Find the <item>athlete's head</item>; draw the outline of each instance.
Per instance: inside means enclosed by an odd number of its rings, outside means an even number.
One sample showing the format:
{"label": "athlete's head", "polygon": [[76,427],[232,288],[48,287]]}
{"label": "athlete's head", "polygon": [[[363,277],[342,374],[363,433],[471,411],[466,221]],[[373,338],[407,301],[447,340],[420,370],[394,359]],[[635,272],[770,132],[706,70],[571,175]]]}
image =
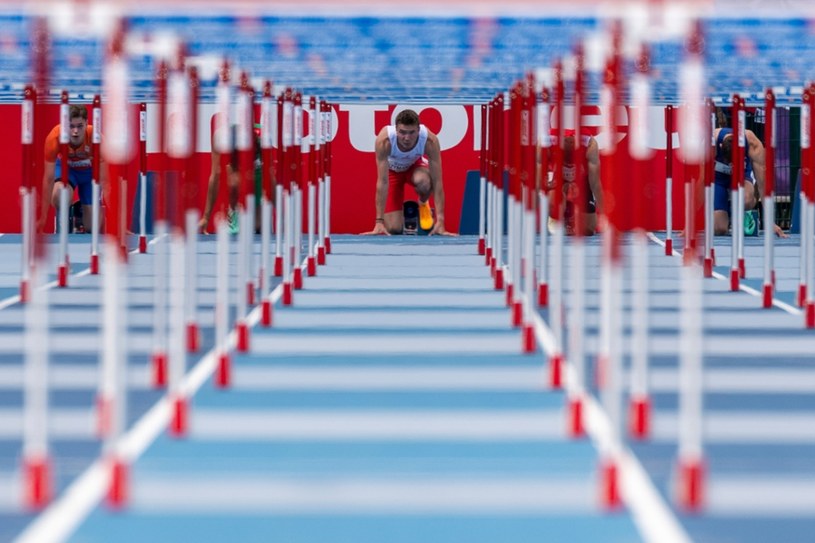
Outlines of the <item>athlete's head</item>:
{"label": "athlete's head", "polygon": [[76,105],[71,105],[69,109],[69,142],[74,148],[84,144],[88,117],[87,110],[84,106]]}
{"label": "athlete's head", "polygon": [[395,125],[398,147],[403,151],[407,151],[413,148],[417,143],[419,135],[419,118],[417,113],[409,108],[400,112],[395,119]]}

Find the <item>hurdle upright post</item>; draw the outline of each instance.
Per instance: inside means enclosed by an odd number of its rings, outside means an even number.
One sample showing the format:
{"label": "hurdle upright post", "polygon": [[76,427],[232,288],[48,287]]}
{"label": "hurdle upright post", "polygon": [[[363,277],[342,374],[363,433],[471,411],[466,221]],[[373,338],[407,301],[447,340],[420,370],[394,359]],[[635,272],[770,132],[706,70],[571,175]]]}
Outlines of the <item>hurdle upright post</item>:
{"label": "hurdle upright post", "polygon": [[800,126],[801,154],[801,170],[799,191],[800,207],[799,211],[800,227],[799,286],[798,290],[797,305],[804,309],[808,298],[807,275],[807,263],[811,257],[809,253],[810,247],[808,240],[813,234],[809,229],[808,207],[809,192],[808,188],[811,180],[815,178],[815,147],[812,142],[812,109],[815,96],[812,85],[806,85],[802,94]]}
{"label": "hurdle upright post", "polygon": [[774,253],[774,238],[773,225],[775,225],[775,152],[777,144],[777,116],[775,95],[772,89],[768,88],[765,92],[765,181],[763,198],[764,234],[764,267],[762,297],[762,308],[771,308],[773,299],[775,278]]}
{"label": "hurdle upright post", "polygon": [[31,283],[31,269],[33,262],[36,216],[35,193],[33,180],[34,164],[34,150],[33,146],[36,94],[34,86],[29,84],[24,88],[21,106],[21,154],[22,158],[20,191],[21,199],[21,218],[22,236],[21,259],[21,274],[19,291],[20,301],[23,305],[29,301]]}
{"label": "hurdle upright post", "polygon": [[713,180],[715,173],[716,137],[716,121],[715,108],[711,99],[707,99],[707,108],[710,120],[710,135],[705,158],[704,193],[704,246],[703,277],[708,278],[713,277],[713,268],[715,264],[714,233],[714,185]]}
{"label": "hurdle upright post", "polygon": [[249,239],[254,221],[254,197],[253,193],[254,179],[251,175],[253,149],[254,149],[252,120],[253,116],[248,73],[243,71],[240,78],[240,87],[237,93],[235,105],[235,139],[234,143],[238,156],[238,228],[237,276],[238,294],[236,308],[236,322],[235,329],[237,337],[236,348],[238,352],[249,352],[249,327],[246,319],[251,296],[250,292],[253,288],[249,268],[251,256]]}
{"label": "hurdle upright post", "polygon": [[629,431],[634,438],[643,439],[649,436],[651,423],[651,405],[649,393],[649,272],[648,239],[646,233],[646,174],[652,155],[649,145],[648,114],[651,100],[650,59],[647,45],[642,44],[636,64],[637,69],[630,82],[630,135],[628,139],[629,149],[633,162],[634,184],[634,237],[631,255],[632,313],[632,345],[630,379]]}
{"label": "hurdle upright post", "polygon": [[273,166],[273,131],[276,125],[274,117],[276,110],[272,95],[272,84],[271,80],[265,80],[261,102],[261,154],[262,176],[261,233],[261,262],[258,276],[261,300],[261,325],[265,327],[272,326],[272,304],[269,297],[271,288],[270,267],[271,224],[273,208],[272,201],[274,193],[272,170]]}
{"label": "hurdle upright post", "polygon": [[139,234],[138,247],[139,253],[143,254],[147,252],[147,201],[148,197],[147,152],[146,146],[147,142],[147,104],[142,101],[139,105],[139,201]]}
{"label": "hurdle upright post", "polygon": [[481,128],[480,139],[479,168],[479,203],[478,246],[477,250],[479,255],[485,255],[486,251],[486,243],[485,239],[486,227],[486,216],[485,218],[487,197],[486,190],[486,164],[487,158],[486,154],[487,130],[487,108],[486,104],[481,104],[480,109]]}
{"label": "hurdle upright post", "polygon": [[[681,507],[692,512],[701,508],[703,500],[704,467],[702,437],[703,394],[702,389],[703,367],[702,344],[703,340],[702,319],[702,287],[703,275],[699,269],[700,263],[696,255],[696,244],[685,249],[689,253],[684,259],[680,274],[682,293],[680,297],[680,341],[681,347],[679,358],[679,437],[676,500]],[[704,102],[705,72],[703,61],[704,42],[701,23],[696,20],[687,39],[685,57],[679,69],[680,96],[684,104],[680,127],[682,144],[680,152],[687,171],[693,178],[697,178],[702,169],[709,140],[705,132],[708,127],[707,109]],[[696,227],[692,224],[688,230],[689,235],[696,235]],[[692,186],[688,191],[691,198],[694,192]]]}
{"label": "hurdle upright post", "polygon": [[539,239],[538,282],[538,305],[545,308],[549,302],[549,285],[548,278],[549,274],[548,265],[549,239],[548,220],[549,216],[548,175],[549,152],[551,147],[550,124],[551,109],[550,100],[550,81],[546,81],[541,91],[541,99],[537,109],[537,145],[540,149],[539,153],[540,167],[540,177],[537,181],[539,185],[538,192],[538,223],[540,228]]}
{"label": "hurdle upright post", "polygon": [[744,148],[742,114],[740,97],[736,94],[732,99],[732,125],[733,133],[731,183],[730,189],[731,205],[731,253],[730,286],[731,291],[738,291],[741,276],[742,258],[740,236],[740,232],[743,233],[743,213],[741,204],[743,199],[744,161]]}
{"label": "hurdle upright post", "polygon": [[68,91],[64,89],[61,94],[60,113],[60,135],[59,139],[60,149],[60,165],[61,187],[59,195],[60,202],[58,216],[59,238],[59,253],[57,275],[58,287],[67,287],[70,267],[68,248],[69,213],[70,201],[73,191],[69,181],[70,177],[69,151],[70,131],[70,105]]}
{"label": "hurdle upright post", "polygon": [[317,272],[317,265],[315,247],[315,240],[317,221],[316,215],[317,211],[317,186],[316,179],[317,175],[320,149],[320,115],[318,108],[319,99],[312,95],[309,99],[309,109],[308,113],[309,125],[308,150],[308,193],[307,197],[308,211],[307,276],[314,276]]}
{"label": "hurdle upright post", "polygon": [[[559,116],[558,127],[561,164],[559,170],[561,177],[561,189],[554,188],[565,199],[559,208],[562,214],[561,232],[565,226],[568,233],[569,216],[563,212],[565,206],[571,206],[571,215],[574,222],[571,234],[570,265],[571,300],[568,316],[568,354],[571,372],[567,381],[568,428],[571,438],[580,438],[586,435],[584,419],[586,396],[585,326],[586,308],[586,223],[584,215],[587,211],[585,188],[583,182],[589,175],[586,165],[586,144],[588,139],[583,136],[584,129],[582,121],[586,75],[584,69],[584,50],[581,43],[574,50],[574,73],[567,75],[568,79],[573,80],[573,144],[571,159],[574,165],[574,177],[569,189],[562,188],[566,186],[565,171],[566,156],[565,129],[565,113]],[[558,304],[552,307],[549,311],[558,311]],[[563,191],[571,194],[567,202]],[[557,267],[562,270],[563,264],[558,263]],[[557,290],[563,291],[563,285]]]}
{"label": "hurdle upright post", "polygon": [[670,257],[673,253],[673,240],[672,236],[673,226],[673,149],[674,123],[674,105],[668,104],[665,109],[666,152],[666,174],[665,181],[666,213],[665,217],[666,223],[665,255]]}
{"label": "hurdle upright post", "polygon": [[[554,151],[554,165],[550,217],[540,226],[547,229],[551,224],[553,245],[551,254],[550,283],[550,302],[548,312],[549,324],[555,339],[555,347],[549,358],[549,385],[556,390],[563,386],[565,361],[563,356],[564,340],[563,311],[564,313],[563,291],[564,230],[563,223],[563,143],[565,112],[565,86],[563,78],[563,63],[559,58],[554,64],[554,87],[556,131],[553,147]],[[582,436],[584,432],[582,421],[582,402],[571,398],[569,402],[569,433],[573,436]]]}
{"label": "hurdle upright post", "polygon": [[98,94],[94,96],[92,104],[92,152],[94,159],[92,163],[92,211],[91,240],[90,273],[95,275],[99,273],[99,244],[100,222],[100,167],[99,163],[101,138],[102,112],[101,105],[101,98]]}
{"label": "hurdle upright post", "polygon": [[815,82],[811,82],[808,87],[810,100],[807,123],[804,124],[803,113],[801,124],[802,133],[806,129],[808,147],[804,152],[806,156],[806,165],[809,174],[802,178],[804,193],[801,202],[802,246],[801,259],[805,261],[804,298],[803,308],[805,327],[809,329],[815,328],[815,263],[812,258],[815,253],[814,239],[815,235],[815,146],[812,142],[815,138],[815,121],[812,114],[812,104],[815,100]]}
{"label": "hurdle upright post", "polygon": [[198,163],[195,155],[198,126],[198,106],[200,87],[197,68],[191,65],[187,71],[187,79],[189,87],[189,103],[187,111],[189,137],[189,145],[185,159],[185,173],[182,178],[183,188],[182,195],[186,238],[185,318],[186,324],[186,348],[189,353],[195,353],[200,350],[201,342],[201,334],[198,322],[198,273],[197,256],[198,226],[200,217],[197,202]]}

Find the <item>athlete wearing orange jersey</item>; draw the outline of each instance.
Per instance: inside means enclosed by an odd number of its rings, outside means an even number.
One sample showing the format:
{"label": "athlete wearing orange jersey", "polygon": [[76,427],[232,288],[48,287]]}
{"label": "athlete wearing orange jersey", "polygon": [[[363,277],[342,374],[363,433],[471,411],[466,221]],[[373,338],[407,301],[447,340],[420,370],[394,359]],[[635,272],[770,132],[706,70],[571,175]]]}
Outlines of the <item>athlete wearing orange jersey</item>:
{"label": "athlete wearing orange jersey", "polygon": [[[69,168],[68,181],[72,187],[78,189],[79,199],[83,209],[82,218],[85,231],[90,233],[92,225],[92,168],[94,160],[92,142],[92,126],[87,124],[87,109],[83,106],[71,105],[69,114],[70,118],[68,152],[67,160]],[[58,124],[51,131],[45,139],[44,154],[43,195],[41,211],[38,221],[38,229],[42,229],[47,213],[49,194],[51,204],[58,210],[60,201],[59,194],[62,184],[54,182],[62,179],[62,161],[60,139],[61,130]],[[107,188],[105,170],[100,164],[100,181],[103,192]]]}

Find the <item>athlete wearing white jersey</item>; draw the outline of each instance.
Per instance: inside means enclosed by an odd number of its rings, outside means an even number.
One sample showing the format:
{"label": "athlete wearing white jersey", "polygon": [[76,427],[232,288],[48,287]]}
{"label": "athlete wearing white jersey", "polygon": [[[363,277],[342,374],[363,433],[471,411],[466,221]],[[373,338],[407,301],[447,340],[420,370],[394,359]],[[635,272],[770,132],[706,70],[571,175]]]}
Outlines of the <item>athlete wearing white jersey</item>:
{"label": "athlete wearing white jersey", "polygon": [[[440,145],[436,135],[419,122],[418,114],[412,110],[403,110],[397,115],[394,125],[385,127],[379,132],[375,144],[377,168],[377,178],[375,202],[376,218],[374,229],[364,234],[382,234],[386,235],[402,233],[404,224],[403,206],[405,184],[411,184],[418,195],[420,226],[431,234],[455,235],[446,231],[444,208],[445,204],[443,188]],[[429,201],[432,195],[437,210],[434,224]]]}

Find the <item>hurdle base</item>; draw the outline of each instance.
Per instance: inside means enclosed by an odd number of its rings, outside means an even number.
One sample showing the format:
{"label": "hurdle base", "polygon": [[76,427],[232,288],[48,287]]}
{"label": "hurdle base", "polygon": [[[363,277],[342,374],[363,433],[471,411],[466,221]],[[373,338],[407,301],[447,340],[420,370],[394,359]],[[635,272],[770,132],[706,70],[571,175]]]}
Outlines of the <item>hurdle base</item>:
{"label": "hurdle base", "polygon": [[493,260],[492,257],[492,247],[486,247],[485,254],[485,265],[490,266]]}
{"label": "hurdle base", "polygon": [[738,259],[738,263],[739,275],[740,279],[745,279],[746,277],[746,267],[745,260],[744,258],[740,258]]}
{"label": "hurdle base", "polygon": [[128,467],[126,463],[119,458],[111,459],[110,476],[111,477],[107,496],[107,502],[110,507],[114,509],[120,509],[125,506],[128,496]]}
{"label": "hurdle base", "polygon": [[58,267],[57,275],[58,279],[57,279],[59,287],[67,287],[68,281],[68,268],[67,264],[63,264]]}
{"label": "hurdle base", "polygon": [[281,301],[284,306],[288,306],[292,305],[293,301],[293,290],[291,282],[283,282],[283,289]]}
{"label": "hurdle base", "polygon": [[547,307],[548,305],[549,291],[547,283],[541,283],[538,287],[538,303],[539,307]]}
{"label": "hurdle base", "polygon": [[322,246],[318,246],[317,251],[317,261],[318,265],[325,265],[326,263],[326,254],[325,247],[321,245]]}
{"label": "hurdle base", "polygon": [[95,275],[99,275],[99,254],[91,254],[90,261],[90,274]]}
{"label": "hurdle base", "polygon": [[222,351],[218,356],[218,357],[215,375],[215,384],[217,388],[222,389],[228,388],[231,383],[231,359],[228,353]]}
{"label": "hurdle base", "polygon": [[276,256],[274,262],[274,275],[277,277],[281,277],[283,274],[283,257],[281,256]]}
{"label": "hurdle base", "polygon": [[563,386],[563,355],[560,353],[553,353],[549,359],[549,384],[552,389],[561,389]]}
{"label": "hurdle base", "polygon": [[531,324],[525,324],[522,331],[522,352],[525,354],[531,354],[535,353],[537,347],[534,329]]}
{"label": "hurdle base", "polygon": [[293,282],[295,290],[299,290],[303,288],[303,279],[302,268],[299,266],[294,269],[293,278]]}
{"label": "hurdle base", "polygon": [[811,329],[815,328],[815,301],[810,300],[806,303],[805,314],[805,325],[807,329]]}
{"label": "hurdle base", "polygon": [[610,511],[619,509],[622,505],[622,500],[620,491],[619,470],[617,464],[611,459],[605,458],[601,461],[600,472],[600,501],[603,508]]}
{"label": "hurdle base", "polygon": [[494,258],[490,258],[489,262],[490,272],[491,277],[495,278],[497,269],[498,268],[496,259],[493,257]]}
{"label": "hurdle base", "polygon": [[713,277],[713,260],[709,257],[704,258],[703,272],[705,278],[709,278]]}
{"label": "hurdle base", "polygon": [[172,437],[180,438],[186,435],[188,428],[188,404],[186,398],[180,395],[174,397],[171,404],[171,418],[169,427],[170,433]]}
{"label": "hurdle base", "polygon": [[237,338],[236,345],[236,349],[238,352],[245,353],[249,351],[249,327],[245,321],[241,320],[236,325],[236,334]]}
{"label": "hurdle base", "polygon": [[138,247],[139,253],[143,254],[147,252],[147,240],[146,236],[140,236],[139,239],[139,243]]}
{"label": "hurdle base", "polygon": [[631,399],[629,415],[630,417],[630,433],[633,438],[641,440],[645,439],[650,435],[651,421],[651,402],[647,396],[638,396]]}
{"label": "hurdle base", "polygon": [[575,439],[579,439],[585,437],[586,433],[583,418],[583,402],[582,397],[578,396],[576,397],[570,397],[568,400],[568,424],[567,431],[570,438]]}
{"label": "hurdle base", "polygon": [[773,299],[773,285],[764,283],[763,287],[762,300],[762,308],[771,308]]}
{"label": "hurdle base", "polygon": [[317,265],[315,257],[309,256],[307,259],[307,272],[308,276],[315,276],[317,272]]}
{"label": "hurdle base", "polygon": [[247,303],[250,307],[255,305],[255,287],[253,281],[248,281],[246,284],[246,297]]}
{"label": "hurdle base", "polygon": [[730,291],[738,291],[739,287],[740,277],[738,269],[730,269]]}
{"label": "hurdle base", "polygon": [[667,238],[665,241],[665,255],[667,256],[671,256],[673,252],[673,242],[672,238]]}
{"label": "hurdle base", "polygon": [[167,384],[167,355],[163,352],[157,352],[152,354],[152,383],[154,388],[164,388]]}
{"label": "hurdle base", "polygon": [[264,327],[272,327],[272,305],[270,300],[264,299],[261,305],[261,325]]}
{"label": "hurdle base", "polygon": [[486,243],[484,238],[480,237],[478,241],[478,254],[481,255],[485,255],[486,249]]}
{"label": "hurdle base", "polygon": [[679,506],[689,512],[697,512],[701,509],[703,502],[704,481],[705,469],[702,459],[684,459],[679,462],[678,484],[677,491],[677,499]]}
{"label": "hurdle base", "polygon": [[807,291],[807,285],[804,283],[799,284],[797,301],[797,305],[802,308],[806,305]]}
{"label": "hurdle base", "polygon": [[513,307],[514,289],[514,285],[508,280],[505,285],[505,303],[506,307],[511,308]]}
{"label": "hurdle base", "polygon": [[44,508],[50,501],[52,496],[52,488],[51,469],[50,462],[47,456],[41,456],[37,455],[23,459],[23,471],[25,478],[25,507],[36,510]]}
{"label": "hurdle base", "polygon": [[324,243],[325,249],[327,254],[331,254],[331,238],[327,236],[324,239]]}
{"label": "hurdle base", "polygon": [[496,290],[502,290],[504,287],[503,273],[503,269],[497,266],[495,271],[494,288]]}
{"label": "hurdle base", "polygon": [[187,353],[197,353],[200,349],[200,331],[197,323],[193,322],[188,322],[186,329],[186,335]]}
{"label": "hurdle base", "polygon": [[512,305],[512,323],[513,327],[518,327],[522,326],[523,322],[523,303],[519,300],[515,300]]}

